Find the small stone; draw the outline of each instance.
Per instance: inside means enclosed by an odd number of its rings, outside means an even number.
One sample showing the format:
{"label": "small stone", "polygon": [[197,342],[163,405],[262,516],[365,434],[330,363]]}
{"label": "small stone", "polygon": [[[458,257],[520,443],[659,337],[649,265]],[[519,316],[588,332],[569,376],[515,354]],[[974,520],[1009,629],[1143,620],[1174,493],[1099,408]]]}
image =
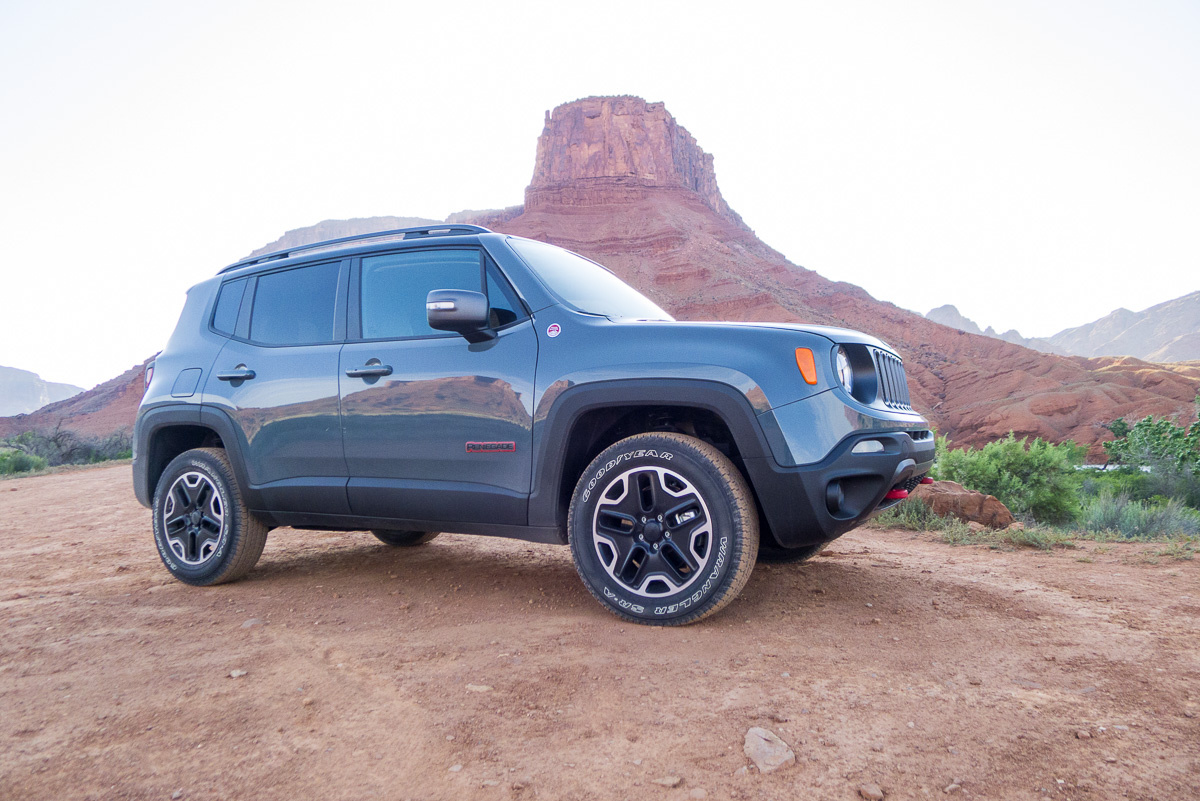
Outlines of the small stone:
{"label": "small stone", "polygon": [[982,683],[982,679],[975,677],[968,678],[968,683],[973,686],[980,686]]}
{"label": "small stone", "polygon": [[881,753],[884,751],[884,746],[880,743],[876,743],[871,746],[871,750],[874,752]]}
{"label": "small stone", "polygon": [[733,775],[737,777],[742,777],[747,776],[749,772],[747,766],[742,766],[735,771]]}
{"label": "small stone", "polygon": [[907,727],[911,729],[915,728],[915,722],[909,721],[906,725]]}
{"label": "small stone", "polygon": [[695,799],[705,799],[707,796],[707,791],[703,788],[693,788],[688,794],[690,798]]}
{"label": "small stone", "polygon": [[956,783],[952,783],[943,789],[944,794],[948,794],[953,793],[961,790],[961,785]]}
{"label": "small stone", "polygon": [[871,619],[871,623],[874,624],[881,624],[882,622],[881,618],[876,617]]}
{"label": "small stone", "polygon": [[782,672],[781,675],[782,678],[790,678],[790,672]]}
{"label": "small stone", "polygon": [[181,798],[182,798],[183,794],[183,789],[178,789],[172,793],[171,798],[176,801]]}
{"label": "small stone", "polygon": [[639,758],[632,761],[635,766],[640,766],[643,762],[643,760]]}
{"label": "small stone", "polygon": [[672,788],[679,786],[682,781],[681,777],[675,776],[666,776],[652,780],[651,783],[665,787]]}
{"label": "small stone", "polygon": [[1054,655],[1046,654],[1045,656],[1044,654],[1044,659],[1051,662],[1056,661],[1056,657]]}
{"label": "small stone", "polygon": [[461,771],[464,766],[460,764],[456,764],[449,767],[449,772],[456,773]]}
{"label": "small stone", "polygon": [[241,626],[241,628],[246,629],[264,625],[264,621],[259,618],[252,618],[245,621]]}
{"label": "small stone", "polygon": [[1077,739],[1084,740],[1091,739],[1092,736],[1090,732],[1086,730],[1079,730],[1075,732],[1075,736]]}
{"label": "small stone", "polygon": [[301,702],[302,706],[306,707],[310,707],[314,704],[314,700],[310,697],[305,697]]}
{"label": "small stone", "polygon": [[498,786],[501,782],[494,780],[485,780],[481,783],[483,787],[494,787]]}
{"label": "small stone", "polygon": [[471,684],[467,684],[466,687],[467,691],[483,693],[484,692],[489,692],[494,689],[489,685]]}
{"label": "small stone", "polygon": [[860,797],[869,801],[882,801],[886,795],[878,785],[871,783],[861,785],[858,789],[858,793]]}
{"label": "small stone", "polygon": [[1114,757],[1108,756],[1110,757],[1105,757],[1104,762],[1106,763],[1113,764],[1117,762],[1117,759]]}
{"label": "small stone", "polygon": [[445,738],[448,741],[452,741],[456,738],[455,737],[454,735],[446,735]]}
{"label": "small stone", "polygon": [[230,678],[239,678],[248,675],[248,671],[244,670],[236,669],[230,672],[229,675]]}
{"label": "small stone", "polygon": [[744,743],[744,754],[751,759],[762,773],[769,773],[795,763],[795,754],[787,744],[771,731],[758,727],[752,727],[746,733]]}

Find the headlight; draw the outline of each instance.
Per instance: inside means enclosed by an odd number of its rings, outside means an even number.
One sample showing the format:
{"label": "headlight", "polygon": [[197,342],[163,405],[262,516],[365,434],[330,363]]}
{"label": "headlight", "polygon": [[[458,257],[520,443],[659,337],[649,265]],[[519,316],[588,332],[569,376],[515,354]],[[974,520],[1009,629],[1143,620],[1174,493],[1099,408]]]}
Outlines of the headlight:
{"label": "headlight", "polygon": [[835,359],[835,372],[841,384],[848,394],[853,394],[854,382],[854,378],[853,369],[850,363],[849,357],[844,347],[839,347],[836,352]]}

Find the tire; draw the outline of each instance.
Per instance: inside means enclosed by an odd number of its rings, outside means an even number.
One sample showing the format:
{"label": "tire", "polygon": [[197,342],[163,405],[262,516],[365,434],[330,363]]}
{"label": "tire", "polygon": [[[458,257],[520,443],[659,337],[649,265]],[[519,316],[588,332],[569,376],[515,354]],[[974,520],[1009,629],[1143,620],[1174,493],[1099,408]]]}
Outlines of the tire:
{"label": "tire", "polygon": [[757,562],[761,563],[776,564],[789,564],[805,562],[818,554],[828,543],[821,543],[793,548],[785,548],[772,544],[760,543]]}
{"label": "tire", "polygon": [[575,566],[589,592],[609,610],[627,621],[653,625],[682,625],[696,622],[722,609],[738,595],[751,575],[760,542],[756,507],[744,478],[733,464],[714,447],[695,438],[673,433],[646,433],[623,439],[599,454],[584,471],[575,488],[568,514],[568,535]]}
{"label": "tire", "polygon": [[197,586],[215,585],[239,579],[251,570],[260,557],[266,542],[268,527],[246,509],[233,469],[223,448],[197,448],[179,455],[167,467],[157,483],[152,506],[154,538],[160,557],[170,573],[180,581]]}
{"label": "tire", "polygon": [[409,547],[422,545],[429,542],[438,536],[440,532],[429,532],[398,530],[370,530],[376,538],[390,546],[399,547]]}

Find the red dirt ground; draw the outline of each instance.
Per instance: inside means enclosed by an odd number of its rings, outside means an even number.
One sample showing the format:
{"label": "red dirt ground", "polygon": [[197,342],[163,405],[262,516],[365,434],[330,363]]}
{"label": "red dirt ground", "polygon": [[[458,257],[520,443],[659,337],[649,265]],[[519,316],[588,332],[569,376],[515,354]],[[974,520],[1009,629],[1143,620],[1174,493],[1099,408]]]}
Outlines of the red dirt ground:
{"label": "red dirt ground", "polygon": [[[170,580],[152,545],[148,514],[133,498],[128,465],[0,482],[0,798],[523,799],[857,798],[861,785],[875,783],[892,799],[952,796],[1005,799],[1200,798],[1200,564],[1157,554],[1162,546],[1093,544],[1049,553],[949,546],[908,532],[860,530],[845,536],[809,565],[757,568],[741,598],[712,620],[679,630],[633,626],[608,615],[583,590],[565,548],[447,534],[417,550],[391,549],[364,533],[274,531],[258,568],[240,583],[198,590]],[[742,739],[750,726],[770,728],[794,748],[797,764],[763,776],[747,764]],[[654,783],[668,775],[681,778],[673,789]]]}

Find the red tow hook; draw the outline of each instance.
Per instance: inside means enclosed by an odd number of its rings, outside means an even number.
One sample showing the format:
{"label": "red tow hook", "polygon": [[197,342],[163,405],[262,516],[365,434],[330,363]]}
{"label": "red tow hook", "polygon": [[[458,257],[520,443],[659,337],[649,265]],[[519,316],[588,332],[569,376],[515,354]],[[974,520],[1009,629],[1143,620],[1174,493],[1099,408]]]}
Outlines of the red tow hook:
{"label": "red tow hook", "polygon": [[885,497],[885,500],[899,500],[906,499],[909,495],[908,490],[892,488],[894,489],[889,490]]}
{"label": "red tow hook", "polygon": [[922,477],[919,483],[925,485],[930,485],[936,482],[930,477],[926,476]]}

